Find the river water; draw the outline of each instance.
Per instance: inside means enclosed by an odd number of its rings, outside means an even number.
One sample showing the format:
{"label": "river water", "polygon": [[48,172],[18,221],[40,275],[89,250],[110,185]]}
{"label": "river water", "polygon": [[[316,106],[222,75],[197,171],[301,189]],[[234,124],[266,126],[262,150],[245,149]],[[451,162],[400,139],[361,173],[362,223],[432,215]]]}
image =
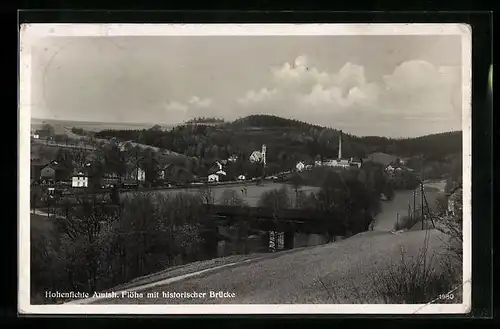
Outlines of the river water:
{"label": "river water", "polygon": [[[408,216],[409,203],[413,209],[413,190],[405,190],[403,191],[396,191],[393,199],[389,201],[382,201],[382,210],[376,217],[376,222],[374,226],[374,230],[379,231],[388,231],[393,230],[399,212],[399,217]],[[428,182],[424,183],[424,193],[431,210],[436,208],[436,204],[435,200],[439,193],[444,192],[445,181],[440,181],[438,182]],[[421,196],[420,189],[416,189],[415,208],[418,210],[421,206]]]}

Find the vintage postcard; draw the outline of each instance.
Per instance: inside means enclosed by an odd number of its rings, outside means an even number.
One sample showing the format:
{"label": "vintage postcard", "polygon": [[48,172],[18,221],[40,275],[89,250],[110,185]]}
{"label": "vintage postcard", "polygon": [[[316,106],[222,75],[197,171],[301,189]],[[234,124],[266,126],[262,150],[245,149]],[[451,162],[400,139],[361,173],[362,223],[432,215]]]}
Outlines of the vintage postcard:
{"label": "vintage postcard", "polygon": [[446,24],[26,24],[20,28],[19,189],[19,312],[25,314],[366,314],[469,313],[471,304],[471,31],[467,24]]}

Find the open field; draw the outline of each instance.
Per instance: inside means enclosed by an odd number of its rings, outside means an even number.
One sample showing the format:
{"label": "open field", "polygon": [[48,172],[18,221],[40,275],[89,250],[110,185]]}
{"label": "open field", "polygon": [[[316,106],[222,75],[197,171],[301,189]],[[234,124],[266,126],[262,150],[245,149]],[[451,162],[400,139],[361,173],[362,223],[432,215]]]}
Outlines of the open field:
{"label": "open field", "polygon": [[[249,206],[257,206],[259,200],[262,194],[273,189],[280,188],[284,185],[288,186],[290,189],[290,195],[292,198],[292,202],[296,201],[293,198],[295,194],[291,186],[283,183],[265,183],[259,186],[254,183],[250,183],[246,185],[247,187],[247,192],[245,196],[242,191],[245,184],[232,185],[218,186],[214,186],[210,188],[216,203],[220,203],[224,190],[234,190],[246,201]],[[165,190],[146,192],[138,192],[140,193],[150,193],[167,194],[183,192],[194,193],[199,193],[203,191],[203,188],[189,188],[185,189]],[[306,193],[315,192],[319,189],[318,187],[304,186],[300,190]],[[122,192],[121,195],[124,196],[132,194],[137,192]]]}

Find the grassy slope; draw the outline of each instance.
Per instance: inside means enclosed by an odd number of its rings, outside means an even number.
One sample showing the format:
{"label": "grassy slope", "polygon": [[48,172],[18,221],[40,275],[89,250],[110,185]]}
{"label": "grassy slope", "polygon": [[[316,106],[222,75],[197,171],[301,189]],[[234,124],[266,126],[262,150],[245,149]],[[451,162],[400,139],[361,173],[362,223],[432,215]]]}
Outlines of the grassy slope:
{"label": "grassy slope", "polygon": [[[206,292],[211,291],[227,291],[236,293],[237,297],[233,299],[170,300],[162,299],[134,299],[122,300],[118,299],[99,301],[98,304],[177,303],[330,303],[376,303],[380,301],[372,289],[373,275],[382,271],[390,264],[399,261],[401,246],[411,256],[415,255],[423,244],[425,231],[413,231],[397,235],[385,232],[365,232],[342,241],[321,246],[295,250],[271,258],[248,263],[232,268],[225,268],[197,277],[187,279],[167,285],[147,289],[141,292],[164,291],[178,292],[189,291]],[[430,249],[438,252],[442,250],[441,234],[435,230],[430,230]]]}

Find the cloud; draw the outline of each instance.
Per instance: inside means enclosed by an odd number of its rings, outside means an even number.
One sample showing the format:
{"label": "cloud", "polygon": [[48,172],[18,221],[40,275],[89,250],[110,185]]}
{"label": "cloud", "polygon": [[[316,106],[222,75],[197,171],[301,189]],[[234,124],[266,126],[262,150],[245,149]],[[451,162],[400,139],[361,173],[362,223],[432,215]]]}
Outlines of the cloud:
{"label": "cloud", "polygon": [[173,123],[179,123],[185,121],[187,112],[188,110],[188,106],[179,102],[173,101],[172,102],[168,102],[163,104],[163,108],[166,114],[169,118],[167,119]]}
{"label": "cloud", "polygon": [[[372,81],[368,81],[364,66],[347,62],[337,71],[328,71],[317,68],[311,59],[304,55],[300,55],[292,62],[271,68],[269,81],[266,86],[247,91],[243,96],[237,98],[241,114],[254,113],[266,113],[290,117],[319,124],[337,126],[341,121],[348,125],[369,118],[365,125],[386,125],[414,126],[417,122],[424,123],[450,121],[453,129],[457,129],[460,121],[461,101],[460,67],[443,66],[439,67],[422,60],[412,60],[403,62],[391,72]],[[384,118],[377,122],[378,117]]]}
{"label": "cloud", "polygon": [[191,106],[202,108],[207,108],[211,106],[213,102],[210,98],[201,98],[197,96],[192,96],[188,102]]}
{"label": "cloud", "polygon": [[173,101],[162,104],[165,111],[169,116],[173,117],[175,122],[178,123],[182,122],[191,118],[207,115],[207,111],[212,107],[214,103],[212,99],[208,98],[201,98],[197,96],[193,96],[186,102]]}
{"label": "cloud", "polygon": [[[367,107],[373,105],[377,101],[379,90],[378,86],[375,84],[365,84],[353,87],[349,89],[339,86],[325,87],[322,85],[318,84],[315,85],[310,93],[302,96],[301,100],[305,105],[309,105],[314,107],[318,107],[330,105],[337,105],[341,108],[345,108],[358,105]],[[344,93],[346,89],[348,93]]]}
{"label": "cloud", "polygon": [[461,113],[461,68],[457,66],[453,67],[449,66],[436,67],[430,63],[420,60],[411,60],[403,63],[396,67],[392,73],[382,77],[385,89],[383,103],[386,110],[397,112],[412,112],[415,117],[419,112],[421,116],[427,116],[432,115],[439,117],[446,116],[452,114]]}
{"label": "cloud", "polygon": [[266,88],[263,88],[257,91],[251,90],[247,92],[244,96],[237,99],[237,103],[244,105],[250,105],[267,101],[270,101],[276,98],[277,94],[277,90],[276,89],[272,89],[270,90]]}
{"label": "cloud", "polygon": [[[379,87],[375,84],[367,81],[363,67],[352,63],[346,63],[338,72],[334,73],[323,71],[311,65],[309,58],[304,55],[300,55],[291,63],[285,63],[278,67],[271,68],[271,79],[268,86],[257,90],[250,90],[244,96],[237,99],[238,103],[244,106],[265,107],[269,109],[278,115],[291,116],[314,112],[318,113],[325,112],[334,112],[347,109],[353,106],[370,106],[378,99]],[[286,113],[276,113],[281,111]]]}

